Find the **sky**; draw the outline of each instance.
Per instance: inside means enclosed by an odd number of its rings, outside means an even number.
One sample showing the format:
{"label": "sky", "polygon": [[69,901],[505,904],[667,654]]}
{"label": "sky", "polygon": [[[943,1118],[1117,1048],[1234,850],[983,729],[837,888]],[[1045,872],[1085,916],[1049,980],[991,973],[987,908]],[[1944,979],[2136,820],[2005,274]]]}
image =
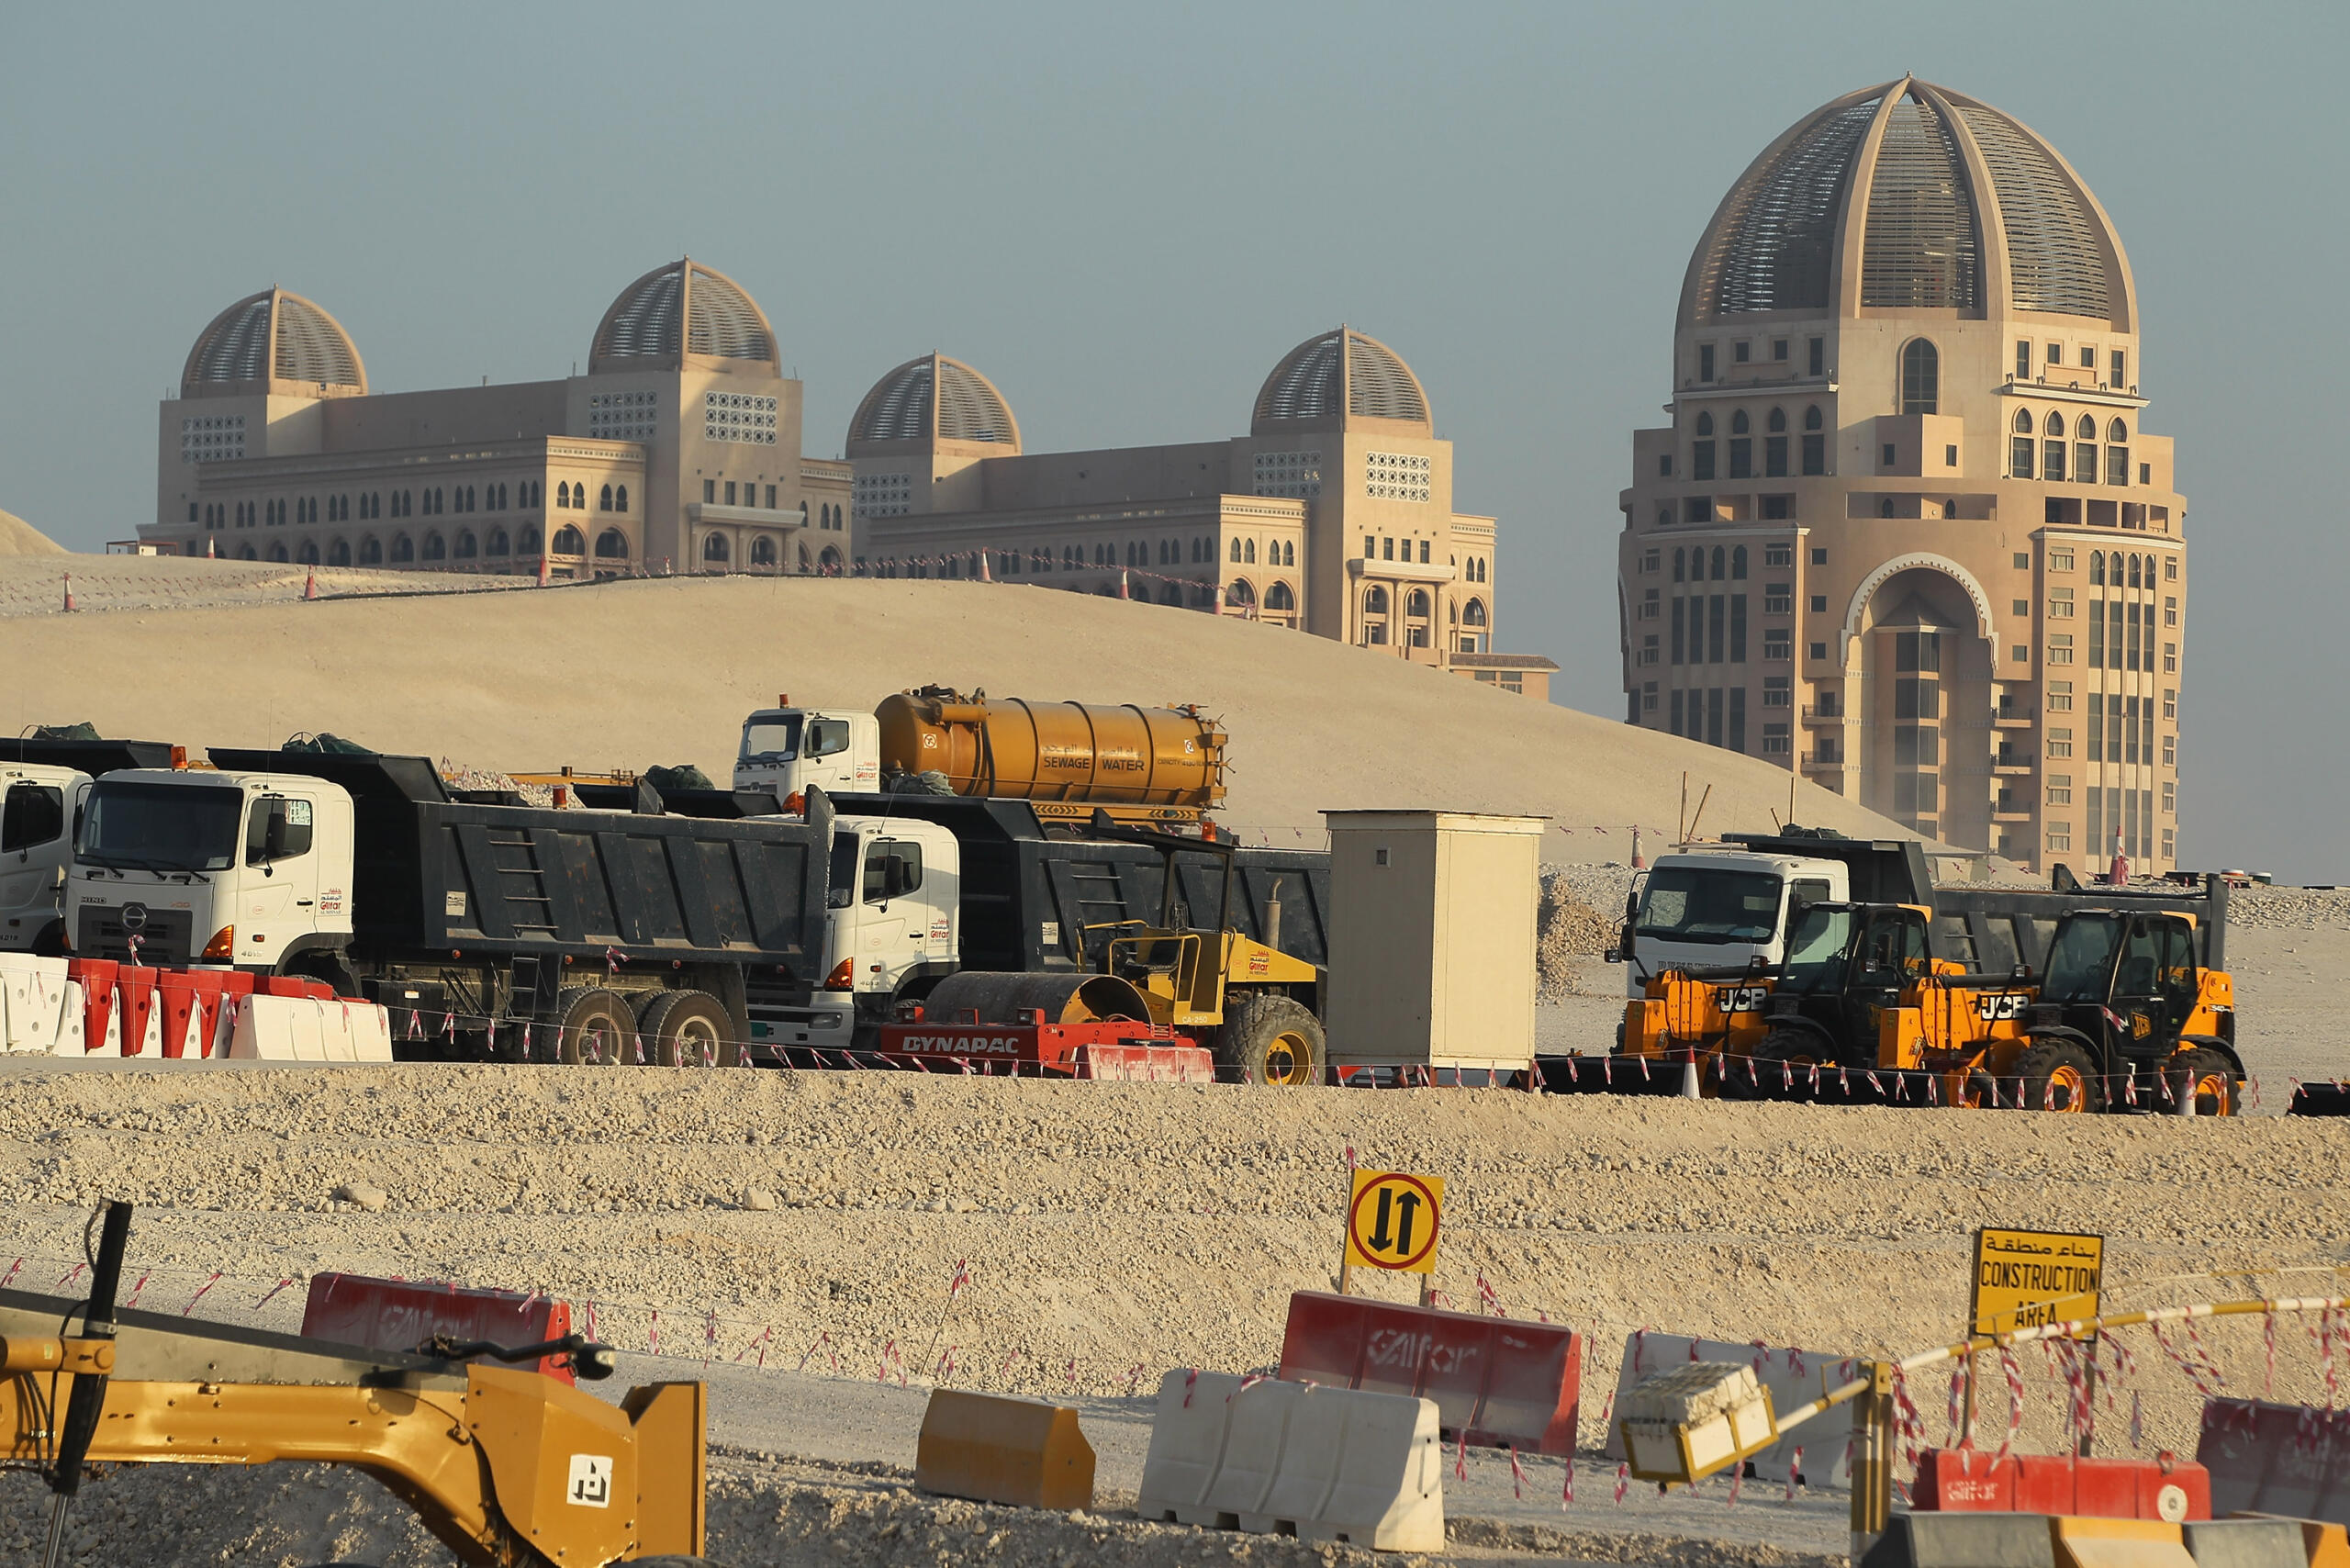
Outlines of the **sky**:
{"label": "sky", "polygon": [[934,348],[979,365],[1008,397],[1031,451],[1205,440],[1245,432],[1256,387],[1291,345],[1344,320],[1393,345],[1419,374],[1456,456],[1456,505],[1500,518],[1498,644],[1558,659],[1557,701],[1620,716],[1613,566],[1633,429],[1662,422],[1675,299],[1690,251],[1725,189],[1773,136],[1829,97],[1913,71],[2012,112],[2065,153],[2118,224],[2139,286],[2147,429],[2176,437],[2192,566],[2182,694],[2181,863],[2274,869],[2283,880],[2350,881],[2344,643],[2313,633],[2344,613],[2350,543],[2316,459],[2344,439],[2344,127],[2326,83],[2350,54],[2350,6],[730,6],[19,7],[10,15],[0,146],[0,502],[74,549],[98,549],[151,515],[156,412],[197,332],[230,300],[274,284],[318,299],[350,330],[380,391],[565,375],[621,286],[684,252],[734,276],[761,302],[806,393],[809,452],[835,456],[857,398],[887,367]]}

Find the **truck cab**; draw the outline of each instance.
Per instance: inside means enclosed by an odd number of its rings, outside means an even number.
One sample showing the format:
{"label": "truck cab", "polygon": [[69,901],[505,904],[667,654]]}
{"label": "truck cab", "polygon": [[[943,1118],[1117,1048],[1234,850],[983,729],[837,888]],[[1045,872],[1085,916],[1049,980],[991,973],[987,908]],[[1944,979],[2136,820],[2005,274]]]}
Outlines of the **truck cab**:
{"label": "truck cab", "polygon": [[77,818],[92,781],[88,775],[74,768],[28,763],[0,765],[0,951],[35,951],[53,956],[65,951],[62,895],[72,857],[72,825]]}
{"label": "truck cab", "polygon": [[830,792],[874,792],[880,789],[880,740],[878,722],[872,713],[841,712],[781,706],[753,712],[744,722],[733,781],[735,790],[772,790],[780,802],[813,785]]}
{"label": "truck cab", "polygon": [[811,992],[751,998],[752,1039],[779,1048],[869,1048],[900,1001],[915,999],[959,967],[960,846],[953,832],[939,823],[911,818],[842,815],[834,818],[822,980]]}
{"label": "truck cab", "polygon": [[65,895],[72,950],[79,957],[129,960],[157,968],[215,964],[263,972],[284,972],[308,953],[331,957],[350,943],[353,837],[352,798],[338,785],[299,775],[137,768],[109,772],[88,788],[75,838]]}
{"label": "truck cab", "polygon": [[1660,856],[1636,897],[1617,955],[1627,963],[1627,997],[1640,998],[1650,978],[1670,969],[1695,971],[1744,970],[1759,958],[1765,969],[1775,969],[1785,957],[1785,935],[1803,908],[1851,897],[1846,868],[1838,862],[1775,854],[1710,851]]}

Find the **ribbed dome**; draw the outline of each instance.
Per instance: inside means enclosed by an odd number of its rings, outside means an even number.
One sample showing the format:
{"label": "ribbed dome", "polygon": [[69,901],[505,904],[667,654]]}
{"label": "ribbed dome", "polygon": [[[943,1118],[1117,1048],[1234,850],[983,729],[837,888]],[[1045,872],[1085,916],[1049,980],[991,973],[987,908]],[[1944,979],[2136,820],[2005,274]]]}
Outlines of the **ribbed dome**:
{"label": "ribbed dome", "polygon": [[622,290],[602,318],[591,345],[590,371],[649,367],[629,362],[657,361],[677,364],[685,354],[780,364],[770,322],[748,294],[731,279],[687,258],[647,273]]}
{"label": "ribbed dome", "polygon": [[1002,395],[985,376],[963,362],[934,353],[905,362],[882,376],[863,398],[852,420],[847,440],[851,448],[884,442],[948,441],[999,443],[1016,453],[1021,449],[1017,422]]}
{"label": "ribbed dome", "polygon": [[1907,78],[1838,98],[1799,121],[1757,157],[1724,199],[1693,256],[1683,291],[1681,325],[1753,312],[1950,309],[1972,318],[2034,311],[2097,319],[2134,330],[2130,275],[2121,244],[2095,197],[2054,150],[2019,121],[1964,95]]}
{"label": "ribbed dome", "polygon": [[271,380],[365,393],[364,363],[348,334],[329,312],[304,297],[274,287],[238,301],[216,317],[196,342],[183,371],[183,395],[193,395],[207,388],[256,389]]}
{"label": "ribbed dome", "polygon": [[1282,359],[1262,386],[1255,407],[1251,433],[1267,435],[1286,428],[1339,426],[1355,418],[1431,424],[1427,402],[1420,383],[1399,355],[1379,341],[1344,327],[1302,342]]}

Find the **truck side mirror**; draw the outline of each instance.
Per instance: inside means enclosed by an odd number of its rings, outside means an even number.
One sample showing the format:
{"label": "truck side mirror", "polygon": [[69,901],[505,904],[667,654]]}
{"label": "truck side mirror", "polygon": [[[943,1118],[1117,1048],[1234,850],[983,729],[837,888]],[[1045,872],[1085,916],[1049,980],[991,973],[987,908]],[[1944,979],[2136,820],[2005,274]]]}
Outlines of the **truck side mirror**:
{"label": "truck side mirror", "polygon": [[1610,964],[1617,964],[1623,961],[1619,947],[1611,946],[1603,951],[1602,958],[1603,962]]}

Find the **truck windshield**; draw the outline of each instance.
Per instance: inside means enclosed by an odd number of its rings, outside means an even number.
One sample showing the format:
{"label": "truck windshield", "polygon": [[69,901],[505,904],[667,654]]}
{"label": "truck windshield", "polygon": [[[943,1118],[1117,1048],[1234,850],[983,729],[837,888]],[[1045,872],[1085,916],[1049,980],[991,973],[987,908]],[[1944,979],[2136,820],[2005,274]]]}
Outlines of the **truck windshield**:
{"label": "truck windshield", "polygon": [[236,863],[244,796],[236,789],[100,781],[89,796],[75,850],[78,862],[117,868],[127,868],[165,871],[224,870]]}
{"label": "truck windshield", "polygon": [[2106,1002],[2107,981],[2114,951],[2122,931],[2121,915],[2076,915],[2065,919],[2050,946],[2041,999],[2054,1002]]}
{"label": "truck windshield", "polygon": [[1715,944],[1768,942],[1777,930],[1781,879],[1777,875],[1694,867],[1660,868],[1651,875],[1638,917],[1637,935],[1666,941]]}
{"label": "truck windshield", "polygon": [[798,755],[801,727],[801,715],[794,714],[755,718],[744,723],[739,760],[746,764],[782,764],[793,760]]}
{"label": "truck windshield", "polygon": [[1841,988],[1853,924],[1853,912],[1847,906],[1822,906],[1805,908],[1790,934],[1783,977],[1778,989],[1785,992],[1834,992]]}

